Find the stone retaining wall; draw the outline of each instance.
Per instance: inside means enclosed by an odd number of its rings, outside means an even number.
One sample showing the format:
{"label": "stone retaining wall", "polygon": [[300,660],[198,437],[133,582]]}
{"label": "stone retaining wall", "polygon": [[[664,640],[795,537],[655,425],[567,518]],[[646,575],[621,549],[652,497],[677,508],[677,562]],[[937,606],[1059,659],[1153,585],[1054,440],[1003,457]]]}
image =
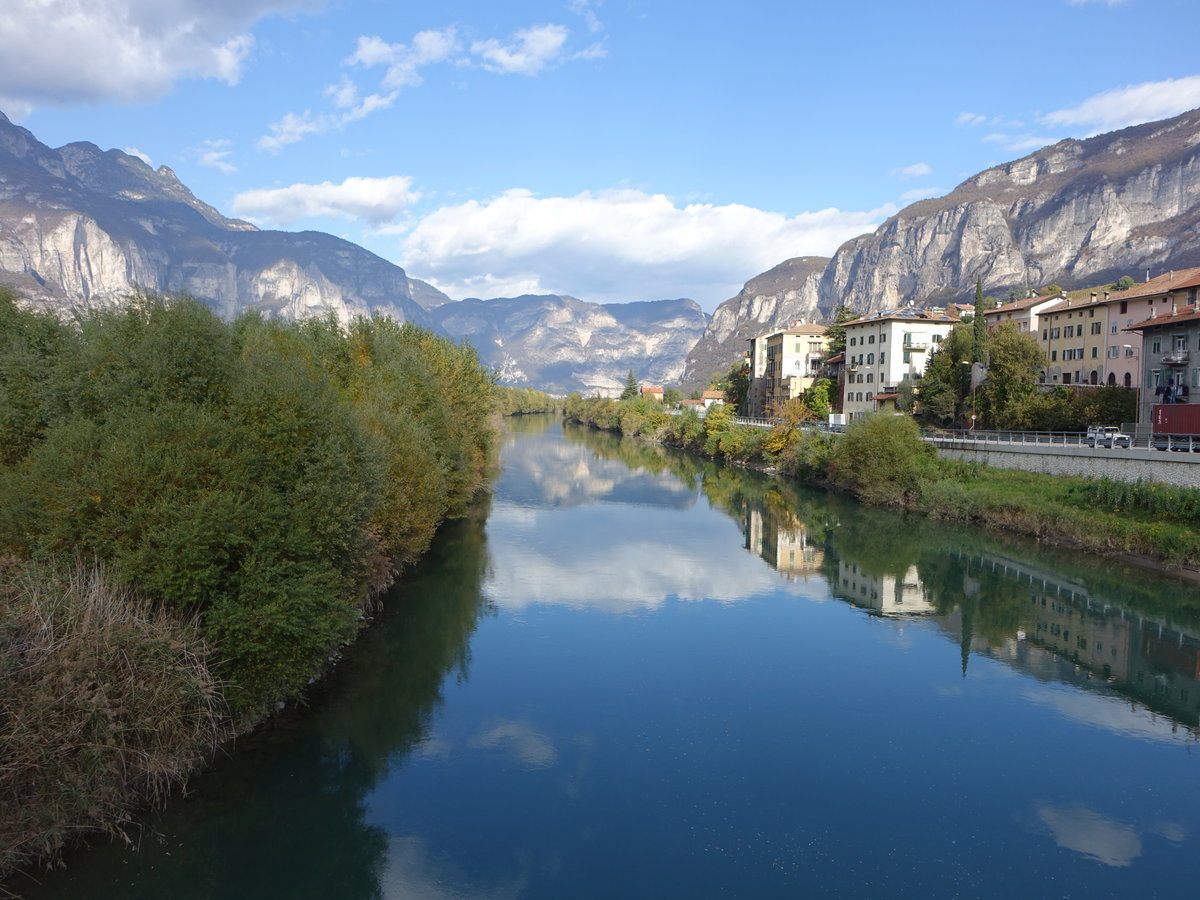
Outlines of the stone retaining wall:
{"label": "stone retaining wall", "polygon": [[941,440],[934,442],[940,457],[981,463],[996,468],[1012,469],[1058,475],[1107,478],[1124,481],[1151,481],[1188,487],[1200,487],[1200,453],[1178,453],[1145,449],[1121,449],[1003,444],[980,441]]}

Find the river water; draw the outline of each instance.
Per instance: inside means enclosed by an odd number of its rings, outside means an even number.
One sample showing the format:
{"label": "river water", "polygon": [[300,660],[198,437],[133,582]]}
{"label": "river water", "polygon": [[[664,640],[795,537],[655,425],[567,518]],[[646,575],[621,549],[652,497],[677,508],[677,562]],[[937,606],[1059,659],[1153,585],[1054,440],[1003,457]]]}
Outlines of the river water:
{"label": "river water", "polygon": [[537,417],[513,425],[493,495],[472,517],[444,529],[426,561],[394,590],[386,610],[304,711],[251,738],[141,828],[138,849],[105,844],[71,855],[67,868],[12,885],[31,900],[46,898],[246,898],[1195,897],[1200,881],[1200,589],[1178,580],[1036,545],[870,509],[783,482]]}

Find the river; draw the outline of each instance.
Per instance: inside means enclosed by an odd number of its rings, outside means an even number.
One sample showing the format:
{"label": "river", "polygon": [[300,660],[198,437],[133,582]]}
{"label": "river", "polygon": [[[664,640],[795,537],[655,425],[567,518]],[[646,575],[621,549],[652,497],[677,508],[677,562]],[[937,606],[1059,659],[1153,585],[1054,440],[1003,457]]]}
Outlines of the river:
{"label": "river", "polygon": [[132,835],[139,847],[102,843],[69,856],[67,868],[12,884],[26,898],[364,898],[1193,897],[1200,880],[1200,589],[1175,579],[1040,545],[871,509],[769,477],[714,465],[653,446],[530,417],[513,424],[493,493],[470,517],[444,528],[426,560],[395,588],[384,612],[304,709],[251,737]]}

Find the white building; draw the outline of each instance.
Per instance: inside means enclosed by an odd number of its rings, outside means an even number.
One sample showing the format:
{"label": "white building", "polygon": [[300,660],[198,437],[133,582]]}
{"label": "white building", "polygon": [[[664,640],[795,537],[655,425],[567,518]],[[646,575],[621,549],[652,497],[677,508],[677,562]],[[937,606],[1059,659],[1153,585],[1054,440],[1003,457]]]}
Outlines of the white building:
{"label": "white building", "polygon": [[905,307],[875,313],[845,323],[846,344],[842,410],[850,420],[881,409],[894,408],[898,387],[906,374],[915,388],[924,371],[929,354],[960,320],[942,310]]}

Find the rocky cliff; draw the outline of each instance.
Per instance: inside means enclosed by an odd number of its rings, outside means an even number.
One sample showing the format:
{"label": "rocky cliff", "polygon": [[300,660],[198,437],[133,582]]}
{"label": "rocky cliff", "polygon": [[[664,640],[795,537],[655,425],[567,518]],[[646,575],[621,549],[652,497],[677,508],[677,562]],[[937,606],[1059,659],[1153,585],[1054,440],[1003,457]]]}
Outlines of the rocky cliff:
{"label": "rocky cliff", "polygon": [[1200,111],[1191,111],[1173,119],[1136,126],[1084,140],[1065,140],[1011,163],[993,167],[965,181],[944,197],[921,201],[902,210],[874,232],[849,241],[838,250],[821,277],[820,302],[826,312],[843,302],[865,312],[913,302],[919,305],[969,298],[977,276],[989,292],[1003,296],[1008,289],[1057,283],[1067,288],[1109,283],[1126,274],[1141,282],[1148,267],[1153,274],[1200,264]]}
{"label": "rocky cliff", "polygon": [[709,318],[694,301],[684,299],[599,305],[560,295],[525,295],[517,298],[473,299],[442,305],[430,311],[436,327],[455,339],[466,340],[477,348],[484,362],[495,370],[500,384],[534,387],[561,395],[574,391],[608,396],[619,394],[630,369],[642,383],[679,384],[688,352],[704,332]]}
{"label": "rocky cliff", "polygon": [[[347,241],[317,232],[290,233],[260,230],[248,223],[228,218],[193,196],[168,167],[152,168],[139,159],[116,150],[102,151],[91,143],[73,143],[54,151],[0,114],[0,282],[12,284],[33,301],[61,308],[118,303],[138,290],[196,296],[228,317],[250,308],[289,318],[332,312],[344,320],[358,314],[382,313],[402,320],[428,321],[424,307],[413,299],[413,284],[404,270]],[[418,287],[424,305],[437,305],[439,293],[425,284]]]}
{"label": "rocky cliff", "polygon": [[[977,276],[987,292],[1007,299],[1008,291],[1057,283],[1066,288],[1107,284],[1126,274],[1140,282],[1149,273],[1200,265],[1200,111],[1190,111],[1173,119],[1136,126],[1084,140],[1067,140],[975,175],[944,196],[911,204],[873,232],[845,242],[828,262],[815,257],[790,260],[751,281],[739,295],[721,305],[687,363],[685,380],[690,386],[727,367],[745,347],[745,338],[782,326],[798,318],[825,322],[839,305],[846,304],[864,313],[908,304],[939,305],[952,300],[971,302]],[[780,289],[771,282],[782,279],[794,282]],[[815,283],[812,268],[824,262]]]}
{"label": "rocky cliff", "polygon": [[747,339],[763,333],[778,325],[800,320],[811,322],[822,320],[826,315],[820,307],[819,287],[821,276],[830,259],[823,257],[798,257],[786,261],[747,282],[739,294],[721,304],[715,311],[706,331],[688,355],[681,380],[684,389],[688,391],[704,386],[713,374],[725,372],[740,353],[748,348]]}

